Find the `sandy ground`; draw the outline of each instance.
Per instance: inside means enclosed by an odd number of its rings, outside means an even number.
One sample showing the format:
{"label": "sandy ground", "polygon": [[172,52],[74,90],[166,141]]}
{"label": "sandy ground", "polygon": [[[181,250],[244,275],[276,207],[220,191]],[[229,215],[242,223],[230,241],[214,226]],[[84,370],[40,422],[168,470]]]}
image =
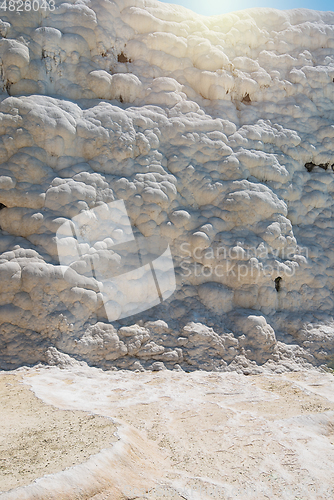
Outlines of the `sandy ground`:
{"label": "sandy ground", "polygon": [[74,465],[82,463],[92,455],[97,453],[117,440],[114,434],[117,428],[110,419],[88,414],[82,411],[66,411],[57,409],[40,401],[21,381],[19,375],[8,375],[1,373],[0,378],[0,399],[1,403],[0,412],[1,429],[0,434],[0,489],[5,490],[29,484],[34,480],[46,474],[56,473]]}
{"label": "sandy ground", "polygon": [[[261,376],[199,372],[187,373],[166,371],[153,373],[107,372],[91,368],[62,370],[56,368],[28,370],[0,378],[2,428],[0,446],[1,465],[0,482],[2,490],[30,483],[34,478],[53,473],[29,486],[0,494],[0,500],[39,499],[78,499],[111,500],[126,499],[171,500],[242,499],[317,500],[334,498],[334,375],[314,371]],[[43,403],[25,386],[20,383],[20,377],[30,386]],[[66,473],[56,473],[68,466]],[[54,405],[66,411],[57,410],[49,404]]]}

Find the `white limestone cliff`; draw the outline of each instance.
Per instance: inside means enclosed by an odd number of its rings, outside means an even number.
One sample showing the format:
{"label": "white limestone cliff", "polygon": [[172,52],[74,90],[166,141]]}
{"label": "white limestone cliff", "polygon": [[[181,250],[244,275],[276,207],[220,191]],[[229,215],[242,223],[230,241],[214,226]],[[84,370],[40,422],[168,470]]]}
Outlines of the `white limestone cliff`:
{"label": "white limestone cliff", "polygon": [[[237,370],[253,374],[265,369],[278,371],[328,363],[334,360],[333,288],[334,284],[333,221],[334,157],[334,14],[303,10],[252,9],[227,15],[204,18],[180,7],[149,1],[70,0],[66,3],[56,0],[54,11],[1,12],[0,181],[0,322],[0,361],[2,369],[40,362],[59,363],[69,355],[74,359],[105,368],[159,369],[164,368]],[[66,278],[60,265],[56,234],[61,225],[83,212],[123,199],[132,227],[145,238],[156,237],[168,244],[173,255],[177,287],[173,295],[159,305],[137,315],[109,323],[100,286],[95,279],[73,268]],[[98,263],[106,266],[102,250],[95,253]]]}

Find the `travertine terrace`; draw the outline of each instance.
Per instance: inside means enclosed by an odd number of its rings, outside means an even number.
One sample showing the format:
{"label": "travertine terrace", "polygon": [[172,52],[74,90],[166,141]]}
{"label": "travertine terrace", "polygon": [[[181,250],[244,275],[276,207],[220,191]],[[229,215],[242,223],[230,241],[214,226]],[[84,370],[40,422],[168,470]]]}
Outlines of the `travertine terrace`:
{"label": "travertine terrace", "polygon": [[[182,8],[153,1],[55,1],[55,10],[1,13],[0,193],[1,367],[6,369],[34,363],[71,364],[74,359],[104,368],[237,370],[247,373],[290,370],[309,365],[331,364],[333,357],[333,319],[334,255],[333,251],[334,133],[334,14],[303,10],[253,9],[206,19]],[[171,247],[178,287],[169,299],[143,313],[109,323],[97,281],[74,268],[66,280],[57,253],[56,234],[60,226],[77,214],[114,201],[123,199],[133,228],[144,237],[158,237]],[[103,247],[93,250],[96,263],[104,260]]]}

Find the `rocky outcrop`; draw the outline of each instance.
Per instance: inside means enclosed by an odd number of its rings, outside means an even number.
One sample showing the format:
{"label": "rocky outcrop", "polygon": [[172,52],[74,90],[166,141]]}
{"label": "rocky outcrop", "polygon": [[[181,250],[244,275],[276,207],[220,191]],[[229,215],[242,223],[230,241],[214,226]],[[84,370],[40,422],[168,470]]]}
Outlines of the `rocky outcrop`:
{"label": "rocky outcrop", "polygon": [[[102,0],[70,2],[55,1],[55,10],[28,13],[2,12],[0,48],[2,97],[0,104],[0,275],[1,367],[8,368],[63,358],[57,352],[97,366],[142,369],[153,367],[258,370],[258,366],[281,370],[295,368],[306,363],[330,363],[334,353],[331,334],[333,302],[333,170],[322,166],[333,164],[334,39],[333,14],[301,10],[283,12],[269,9],[253,9],[216,18],[203,18],[184,9],[153,2],[146,6],[136,0],[130,5]],[[128,243],[133,237],[117,227],[90,241],[80,237],[79,216],[91,221],[107,207],[122,199],[134,238],[163,242],[174,260],[175,286],[166,267],[167,253],[155,268],[152,264],[153,243],[142,250],[136,265]],[[124,261],[124,254],[128,259],[123,267],[133,274],[109,293],[100,276],[108,276],[110,290],[117,283],[112,278]],[[74,233],[62,233],[63,242],[70,237],[66,264],[60,260],[59,232],[65,229]],[[157,289],[155,300],[139,285],[144,276]],[[143,273],[138,278],[136,269],[142,265]],[[113,246],[123,243],[122,253]]]}

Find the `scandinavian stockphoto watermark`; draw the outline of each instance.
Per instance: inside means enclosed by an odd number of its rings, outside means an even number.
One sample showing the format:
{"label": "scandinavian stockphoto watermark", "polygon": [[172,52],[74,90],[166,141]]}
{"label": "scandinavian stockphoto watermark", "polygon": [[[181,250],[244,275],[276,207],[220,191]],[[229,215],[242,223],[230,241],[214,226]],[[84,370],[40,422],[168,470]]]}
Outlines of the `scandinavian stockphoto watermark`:
{"label": "scandinavian stockphoto watermark", "polygon": [[244,246],[240,243],[234,246],[216,245],[204,249],[200,246],[196,247],[192,247],[189,242],[185,242],[180,245],[181,255],[180,267],[182,276],[186,278],[190,276],[218,279],[224,277],[234,278],[239,281],[248,279],[255,283],[262,278],[273,278],[278,275],[289,277],[293,276],[300,262],[306,262],[308,257],[308,250],[306,247],[294,246],[290,246],[279,248],[274,248],[262,242],[257,246]]}
{"label": "scandinavian stockphoto watermark", "polygon": [[59,259],[65,278],[71,283],[76,283],[80,274],[82,283],[87,285],[91,279],[91,286],[97,286],[102,295],[105,311],[109,321],[113,321],[130,316],[149,309],[165,300],[175,292],[176,285],[173,261],[169,245],[160,238],[152,237],[143,237],[140,233],[136,234],[132,227],[123,199],[108,203],[103,203],[92,209],[83,211],[60,226],[56,234],[56,240]]}

